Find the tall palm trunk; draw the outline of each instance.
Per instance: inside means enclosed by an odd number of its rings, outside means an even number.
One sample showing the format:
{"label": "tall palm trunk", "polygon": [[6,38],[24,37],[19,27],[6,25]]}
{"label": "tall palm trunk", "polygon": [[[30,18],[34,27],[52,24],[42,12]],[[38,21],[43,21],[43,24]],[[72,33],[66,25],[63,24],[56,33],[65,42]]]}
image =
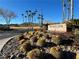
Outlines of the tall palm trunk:
{"label": "tall palm trunk", "polygon": [[74,0],[71,0],[71,18],[73,21],[74,11]]}
{"label": "tall palm trunk", "polygon": [[63,11],[62,16],[63,17],[63,21],[65,21],[65,9],[66,5],[64,0],[62,0],[62,5],[63,9],[62,7]]}
{"label": "tall palm trunk", "polygon": [[71,4],[71,0],[68,0],[68,20],[70,20],[70,16],[71,12],[70,10]]}
{"label": "tall palm trunk", "polygon": [[33,29],[33,25],[34,27],[33,20],[33,15],[32,18],[32,31]]}
{"label": "tall palm trunk", "polygon": [[70,8],[68,6],[68,20],[70,20]]}

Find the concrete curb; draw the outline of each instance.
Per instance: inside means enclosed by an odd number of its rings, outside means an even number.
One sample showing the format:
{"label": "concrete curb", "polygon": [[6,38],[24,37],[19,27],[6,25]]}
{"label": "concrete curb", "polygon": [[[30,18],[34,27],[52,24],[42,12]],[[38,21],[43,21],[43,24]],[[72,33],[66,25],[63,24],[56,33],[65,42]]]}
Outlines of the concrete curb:
{"label": "concrete curb", "polygon": [[19,35],[17,35],[15,36],[3,39],[0,40],[0,53],[3,49],[3,47],[15,37]]}

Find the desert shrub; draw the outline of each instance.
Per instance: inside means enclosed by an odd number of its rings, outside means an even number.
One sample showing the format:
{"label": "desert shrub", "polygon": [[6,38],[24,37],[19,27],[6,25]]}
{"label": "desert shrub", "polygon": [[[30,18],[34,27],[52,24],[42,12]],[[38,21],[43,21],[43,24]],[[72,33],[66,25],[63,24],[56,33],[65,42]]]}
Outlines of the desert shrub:
{"label": "desert shrub", "polygon": [[53,35],[51,41],[52,42],[58,45],[59,44],[61,39],[59,35]]}
{"label": "desert shrub", "polygon": [[28,33],[29,35],[33,35],[33,31],[29,31]]}
{"label": "desert shrub", "polygon": [[55,57],[48,53],[43,53],[42,58],[43,59],[57,59]]}
{"label": "desert shrub", "polygon": [[38,49],[34,49],[29,52],[27,54],[28,59],[40,59],[41,58],[40,54],[41,56],[41,51]]}
{"label": "desert shrub", "polygon": [[32,36],[31,39],[33,42],[37,42],[38,38],[36,36]]}
{"label": "desert shrub", "polygon": [[29,38],[28,37],[28,33],[26,32],[23,34],[25,39]]}
{"label": "desert shrub", "polygon": [[75,38],[78,39],[79,39],[79,29],[75,29],[73,33]]}
{"label": "desert shrub", "polygon": [[72,45],[73,45],[74,41],[70,39],[64,40],[66,39],[64,39],[60,40],[60,43],[58,44],[63,45],[69,45],[67,46]]}
{"label": "desert shrub", "polygon": [[24,42],[23,44],[21,44],[19,48],[20,50],[21,51],[25,53],[26,53],[31,50],[31,45],[29,41]]}
{"label": "desert shrub", "polygon": [[25,36],[29,33],[26,32],[22,35],[26,35]]}
{"label": "desert shrub", "polygon": [[76,59],[79,59],[79,53],[76,53]]}
{"label": "desert shrub", "polygon": [[30,42],[32,46],[33,45],[37,42],[38,38],[35,36],[34,36],[30,38]]}
{"label": "desert shrub", "polygon": [[34,34],[34,35],[38,35],[39,31],[35,31]]}
{"label": "desert shrub", "polygon": [[76,54],[72,52],[68,51],[61,51],[60,58],[61,59],[76,59]]}
{"label": "desert shrub", "polygon": [[27,41],[24,39],[23,39],[18,42],[21,44],[22,44]]}
{"label": "desert shrub", "polygon": [[45,34],[46,39],[51,39],[52,38],[50,34]]}
{"label": "desert shrub", "polygon": [[57,47],[52,47],[51,46],[50,51],[49,53],[56,58],[59,59],[60,55],[60,52],[59,52]]}
{"label": "desert shrub", "polygon": [[45,39],[39,38],[36,44],[36,45],[41,47],[45,46],[46,42],[45,43]]}
{"label": "desert shrub", "polygon": [[25,38],[24,37],[22,34],[18,36],[17,39],[19,41]]}
{"label": "desert shrub", "polygon": [[39,37],[42,37],[44,35],[41,33],[40,32]]}

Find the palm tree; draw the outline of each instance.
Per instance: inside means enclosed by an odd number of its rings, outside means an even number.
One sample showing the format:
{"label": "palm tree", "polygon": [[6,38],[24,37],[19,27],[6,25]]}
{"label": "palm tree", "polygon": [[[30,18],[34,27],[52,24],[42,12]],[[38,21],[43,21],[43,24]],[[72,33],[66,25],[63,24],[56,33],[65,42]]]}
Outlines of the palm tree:
{"label": "palm tree", "polygon": [[68,21],[70,18],[70,8],[68,6]]}
{"label": "palm tree", "polygon": [[40,27],[42,27],[44,18],[43,19],[43,15],[39,14],[38,16]]}
{"label": "palm tree", "polygon": [[32,16],[32,24],[34,20],[35,19],[33,19],[36,14],[37,14],[37,10],[33,11],[35,12],[32,12],[31,18]]}
{"label": "palm tree", "polygon": [[74,11],[74,0],[71,0],[71,18],[73,21]]}
{"label": "palm tree", "polygon": [[66,8],[65,0],[62,0],[63,10],[63,21],[65,21],[65,6]]}
{"label": "palm tree", "polygon": [[32,22],[32,30],[33,28],[33,22],[34,20],[33,19],[37,12],[37,10],[34,11],[28,10],[26,11],[29,23],[30,25]]}
{"label": "palm tree", "polygon": [[26,24],[27,22],[27,16],[25,14]]}
{"label": "palm tree", "polygon": [[23,24],[24,22],[24,14],[21,14],[23,18]]}
{"label": "palm tree", "polygon": [[68,9],[69,13],[68,11],[69,15],[69,17],[70,15],[72,20],[74,15],[73,12],[74,14],[74,8],[73,10],[74,6],[74,0],[68,0]]}
{"label": "palm tree", "polygon": [[28,23],[30,23],[29,18],[29,13],[27,9],[26,11],[27,19]]}

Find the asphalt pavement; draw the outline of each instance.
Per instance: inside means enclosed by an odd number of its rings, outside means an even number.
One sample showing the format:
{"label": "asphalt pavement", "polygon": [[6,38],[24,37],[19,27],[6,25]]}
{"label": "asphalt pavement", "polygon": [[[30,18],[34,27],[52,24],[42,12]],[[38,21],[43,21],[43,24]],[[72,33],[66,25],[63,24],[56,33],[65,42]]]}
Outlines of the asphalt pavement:
{"label": "asphalt pavement", "polygon": [[14,31],[4,31],[0,32],[0,52],[1,50],[4,45],[4,43],[5,45],[7,41],[14,37],[23,33],[27,31],[28,30],[18,30]]}
{"label": "asphalt pavement", "polygon": [[[11,31],[0,31],[0,52],[1,50],[6,43],[8,41],[12,38],[17,36],[18,35],[19,35],[27,31],[28,30],[15,30]],[[1,57],[1,52],[0,54],[0,59],[3,59],[2,55]]]}
{"label": "asphalt pavement", "polygon": [[22,33],[26,32],[28,30],[14,30],[12,31],[4,31],[0,32],[0,40],[7,38],[12,37],[16,35],[20,35]]}

